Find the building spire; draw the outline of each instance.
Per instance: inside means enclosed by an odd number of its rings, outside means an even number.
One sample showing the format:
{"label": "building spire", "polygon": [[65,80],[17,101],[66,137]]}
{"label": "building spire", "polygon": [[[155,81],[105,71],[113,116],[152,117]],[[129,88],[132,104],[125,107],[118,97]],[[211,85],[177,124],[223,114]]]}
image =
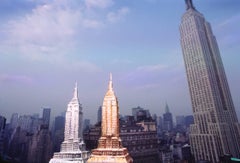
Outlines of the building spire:
{"label": "building spire", "polygon": [[113,88],[112,77],[112,73],[110,73],[110,78],[109,83],[108,90],[111,90],[112,92]]}
{"label": "building spire", "polygon": [[185,0],[186,6],[186,10],[191,9],[195,9],[195,7],[193,5],[192,0]]}
{"label": "building spire", "polygon": [[170,112],[169,107],[166,101],[165,112],[168,113]]}
{"label": "building spire", "polygon": [[78,98],[78,86],[76,81],[74,90],[74,94],[73,98],[76,99]]}

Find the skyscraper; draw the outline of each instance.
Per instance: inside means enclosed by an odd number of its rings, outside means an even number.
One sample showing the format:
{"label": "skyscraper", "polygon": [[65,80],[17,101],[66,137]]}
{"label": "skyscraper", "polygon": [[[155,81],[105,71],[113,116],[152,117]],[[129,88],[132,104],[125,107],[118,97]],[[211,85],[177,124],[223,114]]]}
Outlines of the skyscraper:
{"label": "skyscraper", "polygon": [[196,9],[193,5],[192,0],[185,0],[186,4],[186,11],[182,17],[180,28],[181,39],[181,43],[184,59],[192,105],[194,117],[194,123],[190,129],[190,140],[191,148],[196,160],[202,159],[211,161],[214,163],[219,161],[219,156],[226,154],[231,154],[236,157],[238,157],[240,153],[240,127],[231,96],[219,50],[216,39],[212,32],[211,26],[205,19],[203,15],[199,12]]}
{"label": "skyscraper", "polygon": [[98,109],[97,118],[97,122],[101,122],[102,118],[102,107],[101,105]]}
{"label": "skyscraper", "polygon": [[119,111],[118,102],[113,90],[112,77],[110,74],[110,79],[107,93],[105,95],[102,107],[102,113],[101,136],[98,142],[98,148],[93,150],[91,155],[88,161],[86,162],[91,163],[106,163],[104,162],[111,163],[132,163],[133,161],[129,154],[127,149],[123,147],[122,148],[122,143],[121,139],[119,135],[120,130],[119,127]]}
{"label": "skyscraper", "polygon": [[11,117],[10,123],[10,127],[11,129],[15,129],[17,127],[18,123],[19,117],[17,113],[13,113]]}
{"label": "skyscraper", "polygon": [[6,123],[6,118],[0,115],[0,157],[4,156],[3,155],[4,149],[4,134]]}
{"label": "skyscraper", "polygon": [[171,131],[173,128],[173,123],[172,112],[171,114],[168,106],[168,104],[166,104],[165,109],[165,113],[163,115],[163,126],[164,130],[169,131]]}
{"label": "skyscraper", "polygon": [[85,151],[85,143],[83,142],[82,135],[82,117],[83,119],[82,107],[79,101],[78,96],[78,94],[77,83],[74,90],[74,95],[68,106],[66,113],[65,121],[64,140],[61,145],[61,149],[60,152],[54,154],[53,158],[50,161],[50,163],[61,163],[65,162],[80,163],[85,163],[87,160],[89,155],[87,151]]}
{"label": "skyscraper", "polygon": [[43,124],[46,125],[48,128],[49,126],[50,121],[50,117],[51,109],[50,108],[43,108],[43,116],[42,114]]}
{"label": "skyscraper", "polygon": [[49,130],[47,125],[41,125],[39,129],[32,137],[29,142],[28,151],[27,157],[28,163],[48,163],[50,158],[51,158],[52,152],[52,147],[51,134]]}

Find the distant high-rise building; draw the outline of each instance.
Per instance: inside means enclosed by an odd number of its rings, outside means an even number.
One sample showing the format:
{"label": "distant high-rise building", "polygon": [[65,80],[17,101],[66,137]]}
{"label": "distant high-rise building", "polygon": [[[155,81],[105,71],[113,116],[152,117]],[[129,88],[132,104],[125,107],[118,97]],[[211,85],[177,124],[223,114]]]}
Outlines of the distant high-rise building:
{"label": "distant high-rise building", "polygon": [[240,127],[231,96],[230,91],[224,69],[216,39],[212,31],[210,24],[206,21],[204,17],[193,5],[192,0],[185,0],[187,9],[182,18],[180,27],[181,43],[185,64],[192,104],[194,119],[194,123],[190,129],[190,140],[191,148],[196,160],[209,160],[214,163],[219,162],[219,156],[226,154],[231,154],[236,157],[239,157],[240,151]]}
{"label": "distant high-rise building", "polygon": [[97,122],[101,122],[102,118],[102,108],[101,105],[98,109],[97,120]]}
{"label": "distant high-rise building", "polygon": [[0,131],[4,130],[5,128],[6,122],[6,118],[0,115]]}
{"label": "distant high-rise building", "polygon": [[157,119],[157,132],[160,136],[161,131],[162,133],[163,127],[163,119],[160,115]]}
{"label": "distant high-rise building", "polygon": [[157,118],[158,118],[156,114],[154,114],[153,113],[152,118],[157,124]]}
{"label": "distant high-rise building", "polygon": [[55,131],[59,130],[64,129],[65,118],[62,116],[56,116],[55,119],[54,131]]}
{"label": "distant high-rise building", "polygon": [[13,132],[11,136],[10,137],[8,145],[7,154],[12,160],[19,160],[17,161],[23,163],[27,162],[28,153],[29,149],[29,144],[32,138],[33,134],[30,134],[27,130],[23,129],[19,126],[13,131]]}
{"label": "distant high-rise building", "polygon": [[165,111],[165,113],[163,115],[163,129],[167,131],[171,131],[173,128],[173,123],[172,112],[171,114],[168,106],[168,104],[166,104]]}
{"label": "distant high-rise building", "polygon": [[184,126],[185,124],[185,118],[186,117],[182,116],[178,115],[180,116],[176,116],[176,125]]}
{"label": "distant high-rise building", "polygon": [[189,116],[185,116],[185,125],[186,127],[190,127],[190,125],[194,123],[194,117],[191,115],[187,115]]}
{"label": "distant high-rise building", "polygon": [[88,129],[89,129],[90,125],[90,119],[85,119],[83,125],[83,131],[84,131]]}
{"label": "distant high-rise building", "polygon": [[6,118],[0,115],[0,158],[3,154],[4,148],[4,134],[6,123]]}
{"label": "distant high-rise building", "polygon": [[119,111],[118,102],[113,90],[112,80],[112,76],[110,74],[110,79],[107,93],[105,95],[102,107],[102,111],[101,136],[98,143],[98,148],[92,150],[92,154],[87,162],[90,163],[132,163],[133,161],[129,154],[127,149],[123,147],[122,146],[122,142],[119,134],[120,130],[119,119]]}
{"label": "distant high-rise building", "polygon": [[50,163],[61,163],[65,162],[78,163],[86,163],[86,162],[88,158],[89,154],[85,149],[85,143],[83,142],[82,135],[82,117],[83,119],[82,107],[79,101],[78,96],[78,91],[77,84],[76,84],[73,97],[68,106],[66,113],[65,121],[64,140],[62,143],[60,152],[54,153],[53,157],[50,161]]}
{"label": "distant high-rise building", "polygon": [[34,113],[33,115],[32,113],[32,117],[36,119],[39,119],[39,114],[38,113]]}
{"label": "distant high-rise building", "polygon": [[136,122],[137,120],[137,113],[142,110],[145,110],[139,106],[135,108],[132,108],[132,117],[133,115]]}
{"label": "distant high-rise building", "polygon": [[18,123],[18,121],[19,117],[17,113],[13,113],[11,117],[10,123],[10,127],[11,129],[15,129],[17,127]]}
{"label": "distant high-rise building", "polygon": [[37,132],[32,136],[32,138],[29,143],[28,156],[27,161],[28,159],[28,163],[48,163],[51,157],[52,153],[52,146],[51,135],[47,125],[41,125],[41,126]]}
{"label": "distant high-rise building", "polygon": [[21,115],[20,117],[19,115],[18,126],[22,129],[20,130],[24,130],[30,132],[31,132],[32,128],[32,117],[29,115]]}
{"label": "distant high-rise building", "polygon": [[50,117],[51,109],[49,108],[43,108],[43,115],[42,113],[43,124],[48,126],[49,128],[50,121]]}
{"label": "distant high-rise building", "polygon": [[61,116],[57,116],[56,118],[55,116],[54,126],[53,141],[54,139],[53,144],[54,153],[55,152],[59,152],[60,150],[61,143],[63,142],[64,138],[64,131],[65,117]]}

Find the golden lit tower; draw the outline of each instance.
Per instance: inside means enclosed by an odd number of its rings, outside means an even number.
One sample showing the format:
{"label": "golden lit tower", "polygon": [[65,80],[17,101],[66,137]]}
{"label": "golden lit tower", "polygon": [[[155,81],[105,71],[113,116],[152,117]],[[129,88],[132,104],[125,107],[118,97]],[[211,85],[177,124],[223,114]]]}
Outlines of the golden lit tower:
{"label": "golden lit tower", "polygon": [[112,77],[111,73],[110,75],[110,79],[108,87],[108,90],[104,98],[103,104],[102,107],[102,133],[98,143],[98,148],[93,150],[91,155],[87,163],[101,163],[105,162],[112,163],[132,163],[133,161],[126,148],[122,147],[122,144],[121,139],[119,136],[119,111],[118,102],[113,90]]}

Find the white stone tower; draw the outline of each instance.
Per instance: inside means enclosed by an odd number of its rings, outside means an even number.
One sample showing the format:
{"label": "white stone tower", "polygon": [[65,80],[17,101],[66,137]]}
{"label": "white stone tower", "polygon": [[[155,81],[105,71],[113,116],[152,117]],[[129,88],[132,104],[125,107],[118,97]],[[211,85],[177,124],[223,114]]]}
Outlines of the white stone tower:
{"label": "white stone tower", "polygon": [[68,107],[66,112],[65,123],[64,140],[61,145],[61,149],[60,152],[54,154],[53,158],[50,161],[50,163],[86,163],[87,160],[89,156],[89,152],[85,150],[85,145],[82,138],[82,117],[83,119],[82,107],[79,101],[78,97],[78,93],[77,82],[74,90],[74,94],[72,100],[69,102]]}

